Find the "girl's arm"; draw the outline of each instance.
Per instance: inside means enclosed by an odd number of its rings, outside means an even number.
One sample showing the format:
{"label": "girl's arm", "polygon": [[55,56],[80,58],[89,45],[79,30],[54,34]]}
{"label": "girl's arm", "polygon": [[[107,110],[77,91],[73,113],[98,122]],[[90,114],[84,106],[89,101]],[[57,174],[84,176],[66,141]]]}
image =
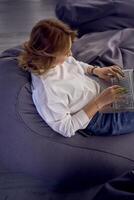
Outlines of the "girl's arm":
{"label": "girl's arm", "polygon": [[95,66],[89,65],[87,68],[86,74],[95,75],[97,76],[98,74],[98,72],[101,68],[99,66]]}
{"label": "girl's arm", "polygon": [[73,57],[72,56],[73,61],[77,63],[77,64],[81,64],[80,65],[83,69],[85,74],[89,75],[88,74],[94,75],[98,75],[97,74],[100,68],[99,66],[88,65],[90,64],[80,61],[77,60]]}

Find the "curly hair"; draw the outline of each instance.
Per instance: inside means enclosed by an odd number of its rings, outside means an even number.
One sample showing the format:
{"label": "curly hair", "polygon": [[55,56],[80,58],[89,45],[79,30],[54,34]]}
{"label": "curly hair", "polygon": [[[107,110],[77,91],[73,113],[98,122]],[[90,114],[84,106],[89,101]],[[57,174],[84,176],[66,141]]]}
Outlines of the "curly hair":
{"label": "curly hair", "polygon": [[40,75],[47,72],[53,65],[56,58],[56,53],[61,53],[67,51],[69,48],[69,40],[71,36],[71,39],[72,43],[77,35],[77,31],[71,30],[71,29],[68,25],[57,19],[45,19],[40,21],[32,28],[32,29],[29,40],[24,43],[23,46],[23,50],[21,54],[19,55],[18,59],[20,67],[25,70]]}

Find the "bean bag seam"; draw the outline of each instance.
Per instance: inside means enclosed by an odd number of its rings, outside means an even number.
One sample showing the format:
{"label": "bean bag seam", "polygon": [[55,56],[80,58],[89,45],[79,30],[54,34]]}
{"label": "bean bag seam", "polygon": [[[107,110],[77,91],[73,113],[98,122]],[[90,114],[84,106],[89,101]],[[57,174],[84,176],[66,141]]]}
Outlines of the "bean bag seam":
{"label": "bean bag seam", "polygon": [[121,155],[119,155],[109,152],[103,150],[99,150],[94,148],[83,147],[82,145],[82,147],[78,145],[72,145],[62,142],[58,141],[55,139],[54,138],[52,139],[48,136],[44,136],[40,134],[34,130],[29,127],[26,123],[19,111],[19,99],[21,92],[21,91],[27,84],[26,82],[21,88],[19,92],[18,91],[17,99],[15,107],[16,109],[16,113],[18,117],[19,115],[19,117],[23,122],[24,126],[29,130],[30,130],[32,134],[34,134],[38,135],[42,137],[45,137],[47,140],[55,143],[64,145],[69,146],[75,148],[87,149],[91,151],[95,151],[108,154],[118,157],[129,160],[129,161],[134,162],[134,160]]}

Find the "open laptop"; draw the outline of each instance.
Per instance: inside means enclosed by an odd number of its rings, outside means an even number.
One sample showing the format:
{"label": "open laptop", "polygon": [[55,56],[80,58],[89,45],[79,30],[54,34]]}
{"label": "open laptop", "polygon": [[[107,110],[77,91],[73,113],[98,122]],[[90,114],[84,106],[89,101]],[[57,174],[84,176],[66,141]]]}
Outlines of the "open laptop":
{"label": "open laptop", "polygon": [[106,80],[100,79],[99,80],[101,87],[101,91],[102,91],[108,87],[114,85],[119,85],[127,89],[127,93],[125,94],[123,94],[123,99],[122,99],[107,106],[103,107],[103,108],[100,112],[106,113],[119,112],[131,111],[134,112],[134,69],[125,69],[121,70],[124,72],[125,77],[118,80],[117,78],[113,77],[109,80],[111,81],[109,82],[104,81]]}

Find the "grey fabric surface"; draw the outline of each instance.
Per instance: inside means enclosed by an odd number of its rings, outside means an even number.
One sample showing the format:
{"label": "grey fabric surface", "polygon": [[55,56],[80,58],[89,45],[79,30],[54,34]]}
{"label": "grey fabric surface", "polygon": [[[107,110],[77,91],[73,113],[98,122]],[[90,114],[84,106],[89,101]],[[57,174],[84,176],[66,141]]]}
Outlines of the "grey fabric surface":
{"label": "grey fabric surface", "polygon": [[73,137],[69,138],[65,138],[51,129],[41,118],[38,114],[32,101],[30,85],[30,74],[22,71],[18,66],[15,56],[15,53],[17,56],[22,49],[17,48],[4,52],[0,60],[1,73],[0,74],[0,108],[2,116],[0,126],[1,139],[0,142],[0,158],[2,165],[11,172],[17,172],[29,175],[34,176],[44,181],[45,189],[58,190],[64,191],[80,189],[88,187],[92,187],[98,184],[101,184],[108,180],[117,176],[124,172],[133,168],[134,155],[133,154],[134,148],[133,144],[134,134],[130,134],[116,137],[100,137],[94,136],[84,137],[78,133]]}
{"label": "grey fabric surface", "polygon": [[75,58],[94,65],[105,66],[109,65],[116,64],[122,67],[123,68],[134,68],[133,60],[134,56],[134,36],[133,38],[134,33],[134,29],[126,28],[127,29],[119,30],[111,30],[98,33],[90,33],[86,34],[76,41],[74,45],[73,46],[73,54]]}

